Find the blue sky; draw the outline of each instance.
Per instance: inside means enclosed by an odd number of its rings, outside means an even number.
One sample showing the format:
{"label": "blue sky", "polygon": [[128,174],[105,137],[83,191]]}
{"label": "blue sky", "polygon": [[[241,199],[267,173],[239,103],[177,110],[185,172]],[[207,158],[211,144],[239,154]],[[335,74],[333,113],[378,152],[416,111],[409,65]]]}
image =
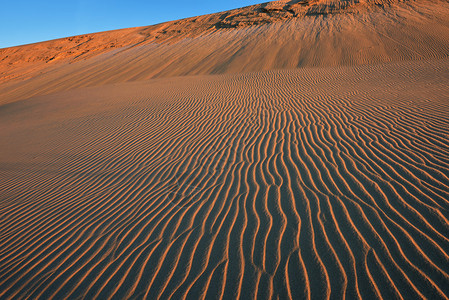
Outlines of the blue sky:
{"label": "blue sky", "polygon": [[199,15],[222,11],[263,2],[255,0],[234,0],[218,1],[212,0],[206,1],[196,0],[142,1],[92,0],[52,1],[6,0],[2,2],[0,13],[0,48],[8,47],[81,34],[123,28],[156,24],[161,22]]}

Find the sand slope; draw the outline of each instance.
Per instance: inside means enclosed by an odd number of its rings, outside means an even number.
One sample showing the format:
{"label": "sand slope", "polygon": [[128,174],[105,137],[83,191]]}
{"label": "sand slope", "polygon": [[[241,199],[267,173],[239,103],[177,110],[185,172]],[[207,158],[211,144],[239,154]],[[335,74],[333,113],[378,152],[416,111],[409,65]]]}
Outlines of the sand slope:
{"label": "sand slope", "polygon": [[[448,299],[449,293],[449,71],[447,19],[448,2],[409,2],[378,7],[370,2],[332,6],[334,1],[300,4],[298,15],[283,20],[289,5],[298,5],[298,1],[282,1],[268,5],[272,20],[254,25],[238,13],[262,8],[258,6],[235,11],[235,19],[243,18],[239,26],[208,29],[204,34],[193,29],[185,36],[172,34],[173,39],[124,47],[131,39],[120,38],[121,47],[76,58],[70,56],[51,62],[18,62],[0,85],[0,299],[109,299],[183,299],[187,298],[294,299],[362,298],[369,299]],[[216,14],[197,18],[207,24]],[[44,43],[6,51],[20,51]],[[357,55],[362,47],[374,45]]]}
{"label": "sand slope", "polygon": [[[314,66],[360,65],[387,62],[444,58],[449,56],[449,2],[412,1],[386,6],[368,6],[359,4],[360,8],[345,9],[339,13],[317,14],[294,17],[276,18],[276,11],[269,14],[261,11],[259,6],[239,10],[166,23],[145,28],[128,29],[76,37],[20,47],[0,49],[0,103],[10,102],[33,96],[80,87],[164,77],[247,72]],[[237,27],[217,27],[217,23],[228,20]]]}

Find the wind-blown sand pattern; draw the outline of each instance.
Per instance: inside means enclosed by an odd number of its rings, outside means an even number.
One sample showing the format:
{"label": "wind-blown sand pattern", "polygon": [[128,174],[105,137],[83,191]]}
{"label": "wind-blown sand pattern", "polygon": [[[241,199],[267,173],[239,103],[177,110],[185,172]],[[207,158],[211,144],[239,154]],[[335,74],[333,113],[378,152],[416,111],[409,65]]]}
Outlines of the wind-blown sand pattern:
{"label": "wind-blown sand pattern", "polygon": [[[217,298],[325,299],[330,298],[445,299],[449,297],[449,75],[448,45],[416,42],[415,52],[430,50],[428,56],[372,58],[362,61],[322,60],[312,68],[306,64],[297,69],[265,61],[258,63],[248,55],[245,60],[256,69],[227,69],[226,59],[218,76],[207,59],[201,64],[203,43],[241,36],[265,30],[270,33],[292,29],[305,20],[325,23],[323,15],[304,15],[298,19],[223,29],[185,41],[182,37],[172,43],[143,46],[115,58],[106,52],[71,64],[63,62],[45,67],[43,75],[10,79],[1,84],[0,122],[0,298],[62,299],[67,298],[146,298],[150,299]],[[176,55],[160,72],[150,63],[152,49],[165,47],[165,58]],[[198,60],[194,66],[179,60],[184,43]],[[381,9],[372,14],[400,14],[407,4]],[[352,45],[336,42],[342,54]],[[446,14],[449,4],[437,2],[425,5],[439,5]],[[441,30],[437,41],[443,41],[449,34]],[[412,21],[404,21],[403,32]],[[36,67],[22,63],[23,69]]]}

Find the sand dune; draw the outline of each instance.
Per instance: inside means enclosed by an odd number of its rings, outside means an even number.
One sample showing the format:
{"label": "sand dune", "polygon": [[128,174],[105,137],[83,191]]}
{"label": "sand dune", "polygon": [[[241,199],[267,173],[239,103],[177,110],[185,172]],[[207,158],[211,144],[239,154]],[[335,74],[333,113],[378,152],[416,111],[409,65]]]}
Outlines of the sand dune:
{"label": "sand dune", "polygon": [[[53,62],[18,62],[0,85],[0,299],[130,298],[171,299],[199,298],[324,299],[332,298],[445,299],[449,297],[449,115],[448,2],[409,2],[375,6],[372,2],[335,5],[331,2],[280,1],[261,7],[276,13],[260,24],[253,24],[240,13],[262,8],[257,6],[234,11],[240,26],[209,29],[206,24],[221,14],[198,17],[207,33],[189,32],[158,43],[126,44],[138,36],[120,39],[121,46],[76,58],[69,56]],[[295,5],[299,5],[297,16],[278,21]],[[16,51],[58,43],[54,41],[5,51]],[[107,32],[92,36],[108,41]],[[131,35],[141,29],[128,29]]]}
{"label": "sand dune", "polygon": [[[449,2],[416,1],[395,4],[387,7],[364,5],[360,8],[340,13],[311,15],[276,19],[276,10],[272,16],[260,10],[260,5],[239,10],[166,23],[154,26],[95,34],[0,50],[0,103],[7,103],[37,95],[41,95],[81,87],[165,77],[250,72],[315,66],[326,67],[332,66],[373,64],[389,62],[444,58],[449,56]],[[217,27],[217,22],[230,21],[235,28]]]}

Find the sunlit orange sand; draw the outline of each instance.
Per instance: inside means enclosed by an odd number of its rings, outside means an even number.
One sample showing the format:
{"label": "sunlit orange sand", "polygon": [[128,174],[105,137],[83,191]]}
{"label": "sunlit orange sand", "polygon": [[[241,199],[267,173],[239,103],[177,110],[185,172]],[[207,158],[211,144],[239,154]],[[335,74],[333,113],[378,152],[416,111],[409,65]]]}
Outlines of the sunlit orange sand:
{"label": "sunlit orange sand", "polygon": [[0,298],[46,299],[90,298],[176,299],[191,298],[292,299],[361,298],[448,299],[449,289],[449,2],[437,1],[337,1],[277,1],[227,12],[170,22],[153,26],[98,33],[0,50]]}

